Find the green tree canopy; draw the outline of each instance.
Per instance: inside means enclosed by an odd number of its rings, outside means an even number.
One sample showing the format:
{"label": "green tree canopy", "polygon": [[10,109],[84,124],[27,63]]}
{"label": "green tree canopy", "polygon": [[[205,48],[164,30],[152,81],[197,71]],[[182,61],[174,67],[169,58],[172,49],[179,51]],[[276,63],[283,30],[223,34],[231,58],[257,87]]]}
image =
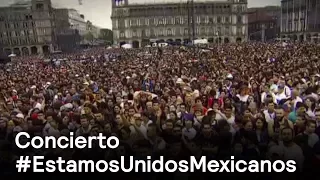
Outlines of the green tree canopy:
{"label": "green tree canopy", "polygon": [[109,29],[100,29],[100,35],[99,39],[100,39],[111,42],[113,41],[113,32]]}
{"label": "green tree canopy", "polygon": [[93,41],[94,39],[94,34],[93,36],[92,32],[87,32],[89,33],[85,34],[84,39],[88,41]]}

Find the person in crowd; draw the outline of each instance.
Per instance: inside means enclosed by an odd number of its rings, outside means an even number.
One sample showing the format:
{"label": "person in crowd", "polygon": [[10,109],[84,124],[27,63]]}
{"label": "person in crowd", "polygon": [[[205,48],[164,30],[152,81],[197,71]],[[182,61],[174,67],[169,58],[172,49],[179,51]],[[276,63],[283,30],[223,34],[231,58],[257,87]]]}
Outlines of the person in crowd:
{"label": "person in crowd", "polygon": [[120,140],[120,147],[115,150],[93,150],[56,151],[40,150],[51,158],[62,156],[70,159],[93,158],[118,159],[122,155],[135,155],[137,159],[144,159],[146,155],[156,156],[163,155],[172,159],[185,159],[190,155],[194,155],[198,158],[203,155],[211,159],[226,159],[233,155],[238,159],[248,160],[253,159],[287,160],[295,159],[301,171],[308,169],[307,163],[319,164],[320,110],[319,106],[320,92],[320,47],[310,43],[289,43],[286,47],[275,43],[229,43],[218,46],[210,45],[210,50],[204,51],[200,48],[191,50],[187,47],[171,46],[161,48],[161,57],[157,48],[130,49],[95,47],[88,50],[55,55],[54,59],[67,59],[58,65],[44,62],[40,57],[30,56],[16,57],[15,61],[0,70],[0,141],[11,150],[11,155],[34,153],[31,149],[19,150],[14,144],[14,137],[19,132],[27,132],[34,136],[67,136],[72,131],[77,136],[89,137],[102,132],[105,136],[117,136]]}

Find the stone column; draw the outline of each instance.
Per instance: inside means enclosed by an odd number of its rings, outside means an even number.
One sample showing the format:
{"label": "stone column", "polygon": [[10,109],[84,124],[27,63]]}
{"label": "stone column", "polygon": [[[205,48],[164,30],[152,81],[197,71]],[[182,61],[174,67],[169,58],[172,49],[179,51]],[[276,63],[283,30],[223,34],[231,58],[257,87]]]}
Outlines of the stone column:
{"label": "stone column", "polygon": [[28,48],[28,52],[30,56],[31,54],[31,47],[30,46],[26,47]]}
{"label": "stone column", "polygon": [[37,46],[38,54],[42,54],[41,55],[43,54],[43,49],[41,45],[39,46]]}

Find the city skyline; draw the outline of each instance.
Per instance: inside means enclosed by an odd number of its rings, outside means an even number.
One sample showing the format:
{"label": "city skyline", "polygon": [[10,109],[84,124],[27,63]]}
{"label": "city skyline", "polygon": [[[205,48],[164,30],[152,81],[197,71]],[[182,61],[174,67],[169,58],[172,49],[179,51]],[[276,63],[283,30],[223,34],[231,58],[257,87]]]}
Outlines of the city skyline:
{"label": "city skyline", "polygon": [[[82,14],[84,14],[86,20],[93,22],[93,24],[98,26],[102,28],[107,28],[111,29],[112,27],[112,23],[110,18],[111,14],[111,0],[90,0],[90,4],[87,0],[82,0],[82,5],[79,4],[79,0],[51,0],[53,5],[54,6],[60,8],[73,8],[77,10]],[[260,7],[270,5],[280,5],[280,0],[271,0],[267,1],[263,0],[248,0],[248,7]],[[17,0],[3,0],[0,2],[0,6],[7,6],[11,4]],[[151,0],[149,2],[151,1],[151,3],[156,2],[181,2],[181,0]],[[144,3],[147,1],[145,0],[129,0],[131,4],[132,3]]]}

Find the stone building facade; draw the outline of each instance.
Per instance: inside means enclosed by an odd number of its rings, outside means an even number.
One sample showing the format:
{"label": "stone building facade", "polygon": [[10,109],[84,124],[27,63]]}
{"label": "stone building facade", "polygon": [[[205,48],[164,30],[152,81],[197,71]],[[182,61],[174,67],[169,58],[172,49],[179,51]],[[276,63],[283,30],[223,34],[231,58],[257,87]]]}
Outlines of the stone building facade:
{"label": "stone building facade", "polygon": [[[112,23],[114,39],[114,43],[120,45],[126,43],[131,43],[135,47],[139,47],[144,46],[154,41],[165,42],[179,42],[177,43],[189,42],[193,39],[192,32],[194,28],[195,39],[207,39],[211,43],[222,43],[247,41],[248,25],[248,20],[246,12],[247,8],[247,0],[240,0],[202,1],[198,0],[193,2],[185,0],[179,3],[145,4],[131,4],[126,0],[112,0]],[[193,12],[191,16],[189,12]],[[193,19],[195,20],[193,25]]]}
{"label": "stone building facade", "polygon": [[293,41],[300,41],[319,42],[320,32],[320,0],[281,0],[281,38],[289,39]]}
{"label": "stone building facade", "polygon": [[269,41],[274,40],[280,36],[280,30],[281,14],[281,10],[280,6],[265,6],[267,7],[255,8],[249,8],[248,11],[248,37],[250,41]]}
{"label": "stone building facade", "polygon": [[33,0],[25,2],[16,3],[8,7],[0,7],[0,43],[2,44],[5,54],[9,54],[13,53],[17,55],[23,55],[38,54],[47,53],[51,52],[54,48],[54,25],[52,11],[51,0]]}
{"label": "stone building facade", "polygon": [[88,32],[87,29],[87,23],[85,20],[84,15],[80,14],[77,10],[73,9],[64,8],[60,8],[58,9],[54,9],[55,24],[58,31],[60,30],[58,29],[73,29],[78,31],[81,36],[83,36]]}

